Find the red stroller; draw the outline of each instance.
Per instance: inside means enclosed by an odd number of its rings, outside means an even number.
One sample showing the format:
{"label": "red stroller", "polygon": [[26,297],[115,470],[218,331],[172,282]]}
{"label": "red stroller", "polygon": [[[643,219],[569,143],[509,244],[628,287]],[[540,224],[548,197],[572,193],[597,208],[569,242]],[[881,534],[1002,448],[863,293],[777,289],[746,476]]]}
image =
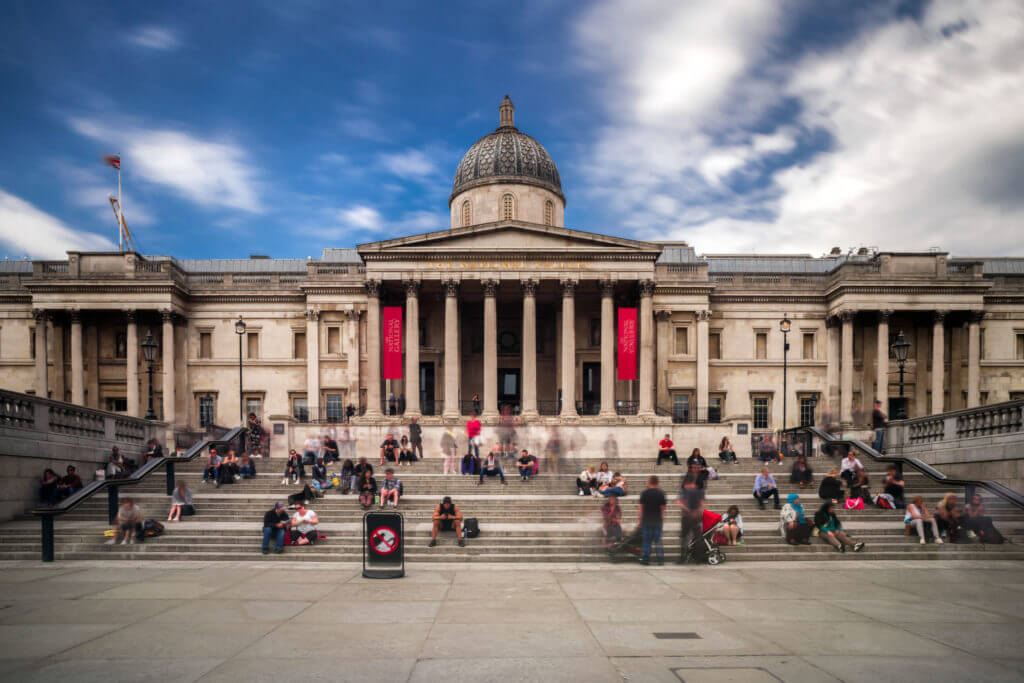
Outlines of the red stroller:
{"label": "red stroller", "polygon": [[701,532],[695,535],[684,553],[691,560],[699,564],[706,563],[713,566],[721,564],[725,561],[726,557],[714,540],[715,534],[722,528],[723,516],[705,509],[702,513],[702,521]]}

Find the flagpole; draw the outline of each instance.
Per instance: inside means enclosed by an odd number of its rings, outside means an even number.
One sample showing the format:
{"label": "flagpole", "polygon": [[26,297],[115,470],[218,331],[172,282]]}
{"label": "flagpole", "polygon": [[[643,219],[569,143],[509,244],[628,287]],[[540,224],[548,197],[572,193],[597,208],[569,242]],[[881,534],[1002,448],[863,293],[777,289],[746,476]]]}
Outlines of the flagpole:
{"label": "flagpole", "polygon": [[[123,213],[121,174],[120,164],[119,162],[117,167],[118,181],[118,199],[119,213]],[[124,253],[124,248],[123,229],[121,220],[119,219],[118,223],[119,239],[119,247],[121,252]],[[120,159],[120,154],[118,154],[118,159]]]}

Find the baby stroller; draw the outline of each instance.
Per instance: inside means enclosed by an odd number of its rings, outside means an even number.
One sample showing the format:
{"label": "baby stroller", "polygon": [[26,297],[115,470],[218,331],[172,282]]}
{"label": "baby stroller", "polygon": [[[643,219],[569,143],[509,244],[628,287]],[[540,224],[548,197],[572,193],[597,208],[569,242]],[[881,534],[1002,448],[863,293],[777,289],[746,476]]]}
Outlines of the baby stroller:
{"label": "baby stroller", "polygon": [[723,526],[723,516],[705,509],[703,513],[701,533],[695,534],[689,546],[684,553],[687,558],[697,564],[706,563],[713,566],[721,564],[727,559],[714,540],[715,535]]}
{"label": "baby stroller", "polygon": [[606,548],[609,558],[613,563],[630,559],[639,560],[642,552],[642,539],[640,527],[636,526],[629,534],[619,534],[618,538],[610,537],[606,539]]}

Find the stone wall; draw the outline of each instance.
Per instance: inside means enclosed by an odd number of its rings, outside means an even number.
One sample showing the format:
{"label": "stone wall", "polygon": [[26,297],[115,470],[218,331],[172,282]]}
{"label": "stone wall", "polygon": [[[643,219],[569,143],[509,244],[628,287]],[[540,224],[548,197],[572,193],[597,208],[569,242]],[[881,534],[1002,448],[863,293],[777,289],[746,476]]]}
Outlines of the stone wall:
{"label": "stone wall", "polygon": [[167,426],[163,423],[134,419],[111,413],[86,409],[66,403],[38,399],[29,395],[0,390],[0,520],[7,520],[38,506],[39,480],[45,468],[50,467],[63,476],[68,465],[74,465],[84,483],[92,482],[97,468],[105,466],[113,447],[117,446],[122,454],[140,461],[147,441],[154,436],[161,437]]}

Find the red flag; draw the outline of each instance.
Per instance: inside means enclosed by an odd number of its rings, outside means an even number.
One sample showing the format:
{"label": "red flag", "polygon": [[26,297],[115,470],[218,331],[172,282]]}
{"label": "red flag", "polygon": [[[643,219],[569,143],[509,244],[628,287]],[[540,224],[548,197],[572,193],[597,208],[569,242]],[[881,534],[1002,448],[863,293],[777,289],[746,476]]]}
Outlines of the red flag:
{"label": "red flag", "polygon": [[121,163],[119,154],[115,155],[107,155],[103,157],[103,162],[108,165],[116,169],[120,170],[120,165]]}
{"label": "red flag", "polygon": [[385,306],[383,310],[383,379],[402,379],[402,344],[403,308],[399,306]]}
{"label": "red flag", "polygon": [[620,308],[618,310],[617,379],[622,380],[637,380],[637,308]]}

